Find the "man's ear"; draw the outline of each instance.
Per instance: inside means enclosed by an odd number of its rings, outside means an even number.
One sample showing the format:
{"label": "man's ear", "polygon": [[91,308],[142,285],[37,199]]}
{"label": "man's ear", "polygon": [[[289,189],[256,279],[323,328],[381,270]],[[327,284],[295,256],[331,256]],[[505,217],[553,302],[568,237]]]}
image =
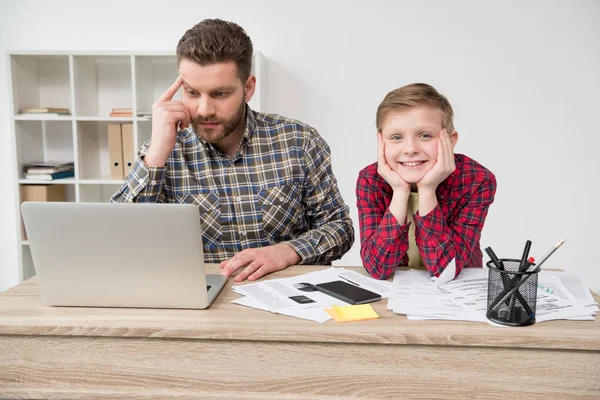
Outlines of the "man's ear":
{"label": "man's ear", "polygon": [[450,135],[450,138],[452,145],[453,150],[458,140],[458,133],[455,129]]}
{"label": "man's ear", "polygon": [[256,78],[254,75],[250,75],[247,80],[245,84],[245,101],[246,103],[250,101],[254,94],[256,86]]}

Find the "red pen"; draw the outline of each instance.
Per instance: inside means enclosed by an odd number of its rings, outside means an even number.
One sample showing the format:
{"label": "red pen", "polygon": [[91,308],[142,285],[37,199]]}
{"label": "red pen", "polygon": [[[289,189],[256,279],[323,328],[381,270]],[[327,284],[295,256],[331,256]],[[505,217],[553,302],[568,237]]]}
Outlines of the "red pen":
{"label": "red pen", "polygon": [[529,268],[535,261],[534,257],[529,257],[523,265],[523,269],[522,270],[526,272]]}

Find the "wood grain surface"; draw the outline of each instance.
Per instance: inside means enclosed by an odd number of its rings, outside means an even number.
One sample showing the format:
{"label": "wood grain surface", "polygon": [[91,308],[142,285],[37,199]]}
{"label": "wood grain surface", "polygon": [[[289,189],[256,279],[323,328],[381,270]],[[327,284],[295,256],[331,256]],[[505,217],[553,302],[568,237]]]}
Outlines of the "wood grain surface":
{"label": "wood grain surface", "polygon": [[[600,324],[596,321],[549,321],[522,328],[500,328],[481,323],[446,321],[412,321],[386,310],[386,300],[373,304],[381,319],[342,324],[331,321],[321,324],[243,307],[229,302],[238,296],[230,290],[231,281],[208,310],[172,310],[45,307],[41,305],[36,277],[0,295],[0,398],[38,398],[93,399],[99,398],[304,399],[490,398],[523,398],[598,399],[600,392]],[[284,277],[311,271],[320,267],[292,267],[270,277]],[[211,265],[208,272],[216,272],[217,266]]]}

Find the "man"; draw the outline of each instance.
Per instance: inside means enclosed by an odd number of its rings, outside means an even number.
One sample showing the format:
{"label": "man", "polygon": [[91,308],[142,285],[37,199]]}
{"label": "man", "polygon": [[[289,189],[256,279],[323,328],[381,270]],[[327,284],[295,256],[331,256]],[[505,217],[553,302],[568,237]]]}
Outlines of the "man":
{"label": "man", "polygon": [[[203,20],[184,34],[177,47],[179,77],[153,105],[152,138],[142,146],[135,165],[124,184],[110,201],[117,202],[151,202],[190,203],[199,206],[206,262],[220,262],[222,274],[227,276],[243,268],[235,278],[238,283],[246,278],[252,280],[295,264],[326,264],[340,257],[352,247],[354,233],[348,207],[343,203],[331,165],[329,147],[316,130],[301,122],[280,116],[255,112],[246,105],[254,93],[256,78],[250,74],[253,50],[251,40],[237,24],[218,20]],[[172,99],[179,88],[183,88],[182,101]]]}

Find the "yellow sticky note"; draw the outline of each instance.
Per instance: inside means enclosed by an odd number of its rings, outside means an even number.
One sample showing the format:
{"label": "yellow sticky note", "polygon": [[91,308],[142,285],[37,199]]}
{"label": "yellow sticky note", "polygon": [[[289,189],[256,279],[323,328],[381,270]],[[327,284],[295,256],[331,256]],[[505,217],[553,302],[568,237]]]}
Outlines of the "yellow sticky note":
{"label": "yellow sticky note", "polygon": [[324,310],[333,317],[336,322],[346,322],[366,320],[380,318],[370,304],[364,304],[362,305],[338,306],[334,305],[333,308],[328,308]]}

